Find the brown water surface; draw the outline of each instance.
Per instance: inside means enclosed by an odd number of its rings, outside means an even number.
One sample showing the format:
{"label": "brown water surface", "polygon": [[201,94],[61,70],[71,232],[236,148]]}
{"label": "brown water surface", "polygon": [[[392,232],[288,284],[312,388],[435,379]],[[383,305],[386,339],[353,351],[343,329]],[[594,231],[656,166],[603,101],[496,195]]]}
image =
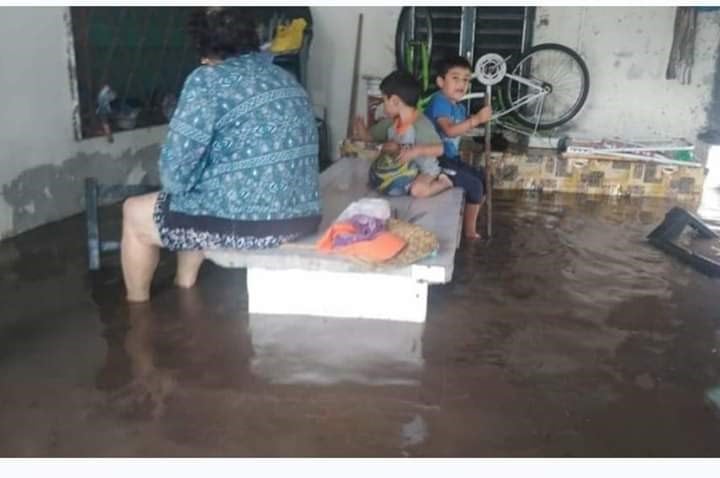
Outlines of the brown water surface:
{"label": "brown water surface", "polygon": [[[0,456],[720,456],[720,420],[705,393],[720,384],[720,284],[648,245],[645,238],[674,203],[651,199],[633,200],[519,193],[499,195],[495,204],[495,237],[490,243],[464,244],[457,254],[453,283],[431,289],[426,325],[345,320],[248,317],[244,272],[205,265],[197,289],[183,292],[172,287],[173,257],[163,257],[152,303],[129,307],[122,302],[122,285],[116,257],[108,257],[103,273],[90,277],[85,270],[84,228],[79,217],[43,227],[0,243]],[[720,220],[715,193],[705,197],[700,213],[715,221]]]}

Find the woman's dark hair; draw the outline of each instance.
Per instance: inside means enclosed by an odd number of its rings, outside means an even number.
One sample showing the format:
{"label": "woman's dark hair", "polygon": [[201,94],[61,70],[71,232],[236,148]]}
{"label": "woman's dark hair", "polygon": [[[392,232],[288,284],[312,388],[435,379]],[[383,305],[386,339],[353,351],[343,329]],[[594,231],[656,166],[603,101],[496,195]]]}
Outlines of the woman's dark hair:
{"label": "woman's dark hair", "polygon": [[201,57],[210,57],[222,59],[259,50],[259,42],[254,18],[250,10],[240,7],[206,7],[202,8],[195,8],[191,14],[188,23],[188,31]]}

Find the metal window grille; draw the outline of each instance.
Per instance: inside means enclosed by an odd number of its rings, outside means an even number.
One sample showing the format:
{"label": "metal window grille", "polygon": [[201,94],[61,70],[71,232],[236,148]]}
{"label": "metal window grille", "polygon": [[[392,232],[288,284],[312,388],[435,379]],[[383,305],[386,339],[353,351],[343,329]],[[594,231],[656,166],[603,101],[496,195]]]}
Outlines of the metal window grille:
{"label": "metal window grille", "polygon": [[[471,65],[485,53],[497,53],[505,57],[512,56],[510,64],[517,60],[520,56],[531,44],[532,26],[535,12],[534,7],[428,7],[432,17],[433,35],[433,48],[430,67],[430,75],[433,79],[437,73],[436,68],[439,59],[458,54],[469,58]],[[416,8],[414,20],[414,34],[424,39],[427,35],[427,31],[424,14]],[[470,108],[474,111],[481,107],[484,100],[472,100]],[[471,91],[484,91],[485,87],[473,81]]]}
{"label": "metal window grille", "polygon": [[116,93],[107,122],[113,131],[140,128],[167,123],[173,102],[179,94],[186,76],[198,65],[197,55],[186,31],[187,20],[191,9],[176,7],[71,7],[71,14],[79,106],[80,134],[83,139],[106,134],[101,117],[98,113],[98,95],[104,86],[108,85]]}
{"label": "metal window grille", "polygon": [[[466,51],[472,52],[472,58],[476,60],[485,53],[499,53],[504,57],[513,55],[517,58],[530,44],[529,28],[531,28],[534,14],[534,7],[429,7],[433,24],[433,52],[431,60],[431,75],[436,74],[434,67],[438,60],[448,56],[462,54]],[[414,22],[416,35],[423,38],[427,35],[424,19],[418,9]],[[463,22],[467,23],[468,30],[463,37],[462,26]]]}

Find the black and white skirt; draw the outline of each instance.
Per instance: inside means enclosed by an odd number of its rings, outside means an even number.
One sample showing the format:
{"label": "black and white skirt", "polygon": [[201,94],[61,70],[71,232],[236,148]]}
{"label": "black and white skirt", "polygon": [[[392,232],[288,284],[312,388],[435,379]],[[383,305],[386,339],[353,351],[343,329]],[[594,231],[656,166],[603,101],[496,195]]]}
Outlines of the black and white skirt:
{"label": "black and white skirt", "polygon": [[233,220],[209,216],[197,216],[171,211],[170,206],[172,195],[166,192],[159,192],[154,209],[153,219],[158,230],[163,247],[173,251],[186,250],[239,249],[259,249],[272,248],[316,232],[321,220],[319,215],[299,218],[264,221],[253,221]]}

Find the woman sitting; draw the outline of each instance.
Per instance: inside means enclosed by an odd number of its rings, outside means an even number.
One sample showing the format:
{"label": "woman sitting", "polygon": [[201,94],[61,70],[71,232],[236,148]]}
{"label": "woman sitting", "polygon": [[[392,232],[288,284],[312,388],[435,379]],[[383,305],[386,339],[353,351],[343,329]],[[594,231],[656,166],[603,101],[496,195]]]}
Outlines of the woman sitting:
{"label": "woman sitting", "polygon": [[151,280],[158,263],[160,247],[179,252],[175,282],[179,287],[193,287],[204,256],[202,250],[270,248],[315,232],[320,222],[318,159],[318,134],[311,103],[306,92],[290,73],[271,63],[270,57],[260,53],[254,21],[240,8],[205,8],[192,15],[189,30],[202,58],[202,64],[187,77],[161,153],[159,165],[162,188],[160,192],[129,198],[124,202],[121,257],[128,302],[149,301]]}

